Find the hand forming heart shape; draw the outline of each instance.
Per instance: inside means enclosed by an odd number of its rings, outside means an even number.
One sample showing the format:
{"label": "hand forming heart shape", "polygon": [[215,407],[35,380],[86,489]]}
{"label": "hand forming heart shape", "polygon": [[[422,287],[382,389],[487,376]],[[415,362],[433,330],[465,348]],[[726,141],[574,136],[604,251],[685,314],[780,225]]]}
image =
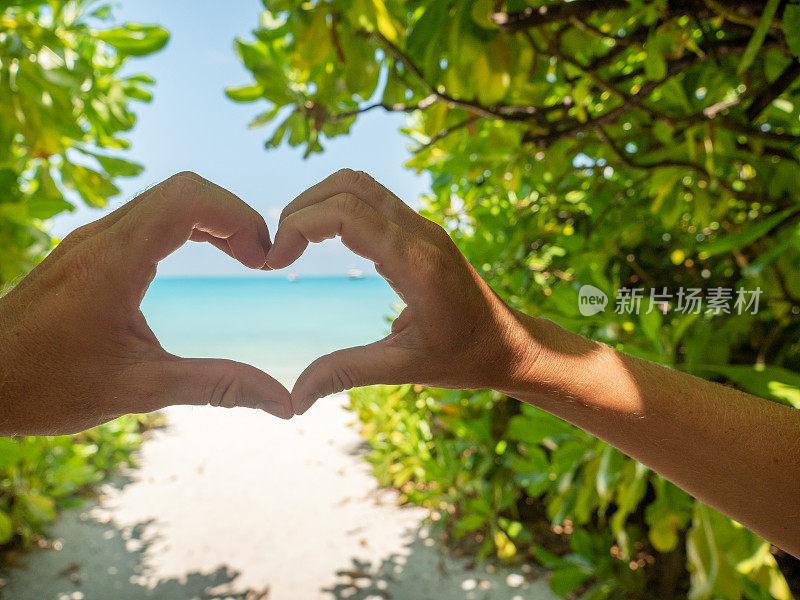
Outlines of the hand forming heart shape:
{"label": "hand forming heart shape", "polygon": [[390,284],[408,306],[393,323],[390,336],[366,346],[340,350],[316,360],[301,374],[292,391],[292,403],[295,414],[304,413],[318,398],[357,386],[376,384],[416,383],[439,387],[464,388],[486,388],[498,386],[514,377],[515,365],[527,364],[519,359],[532,347],[511,331],[519,328],[516,315],[499,299],[458,250],[444,229],[421,216],[365,173],[343,170],[304,192],[284,209],[274,243],[267,256],[267,265],[272,268],[285,268],[298,258],[309,243],[340,236],[344,244],[357,254],[374,261],[377,270]]}
{"label": "hand forming heart shape", "polygon": [[[447,387],[491,387],[513,375],[513,359],[525,351],[511,332],[516,319],[464,259],[443,229],[419,215],[367,175],[345,169],[303,193],[284,210],[273,246],[263,217],[234,195],[192,173],[178,174],[97,221],[76,230],[0,302],[0,347],[5,348],[0,374],[4,396],[18,400],[4,409],[0,435],[73,433],[130,412],[148,412],[173,404],[204,404],[260,408],[285,419],[305,411],[317,398],[355,386],[377,383],[418,383]],[[226,360],[184,359],[165,352],[138,307],[157,270],[157,263],[189,240],[207,241],[252,269],[284,268],[296,260],[308,244],[338,235],[356,253],[370,259],[407,304],[388,337],[367,346],[337,351],[314,361],[300,376],[291,394],[271,376],[249,365]],[[24,370],[26,378],[13,377]]]}

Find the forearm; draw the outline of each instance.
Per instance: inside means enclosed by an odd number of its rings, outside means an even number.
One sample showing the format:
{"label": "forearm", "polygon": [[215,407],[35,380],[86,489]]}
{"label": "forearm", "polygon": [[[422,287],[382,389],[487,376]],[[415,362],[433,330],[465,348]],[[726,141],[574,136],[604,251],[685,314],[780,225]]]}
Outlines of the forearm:
{"label": "forearm", "polygon": [[789,552],[800,556],[800,411],[768,401],[643,360],[634,358],[566,331],[548,321],[520,316],[525,342],[537,347],[531,366],[518,371],[502,392],[544,409],[596,435],[656,471],[707,504],[713,506]]}

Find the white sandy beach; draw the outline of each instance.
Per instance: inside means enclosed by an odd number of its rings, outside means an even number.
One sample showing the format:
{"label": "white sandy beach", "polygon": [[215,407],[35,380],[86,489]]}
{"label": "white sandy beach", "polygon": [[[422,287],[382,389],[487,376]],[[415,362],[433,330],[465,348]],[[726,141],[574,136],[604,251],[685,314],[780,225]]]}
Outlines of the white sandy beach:
{"label": "white sandy beach", "polygon": [[421,508],[397,507],[394,492],[376,489],[357,431],[346,424],[354,417],[341,408],[343,396],[322,401],[306,415],[286,422],[250,410],[179,407],[166,410],[169,426],[150,435],[140,452],[139,468],[131,470],[118,484],[105,486],[98,503],[87,503],[82,510],[67,511],[52,532],[56,548],[25,554],[19,567],[7,575],[1,597],[13,600],[127,600],[136,598],[270,600],[324,599],[391,600],[512,600],[552,598],[545,579],[537,576],[535,569],[509,570],[446,557],[438,543],[429,537]]}

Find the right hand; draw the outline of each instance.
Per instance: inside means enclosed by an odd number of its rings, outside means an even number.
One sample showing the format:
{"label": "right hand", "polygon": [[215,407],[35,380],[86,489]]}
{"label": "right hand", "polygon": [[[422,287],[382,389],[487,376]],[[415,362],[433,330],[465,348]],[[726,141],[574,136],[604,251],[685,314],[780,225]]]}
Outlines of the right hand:
{"label": "right hand", "polygon": [[309,243],[340,236],[344,244],[357,254],[375,262],[377,270],[408,305],[394,322],[389,337],[366,346],[340,350],[316,360],[301,374],[292,391],[292,403],[296,414],[303,414],[318,398],[362,385],[414,383],[457,389],[480,388],[506,389],[531,362],[535,350],[517,314],[501,301],[471,266],[441,227],[419,215],[393,194],[364,173],[344,169],[304,192],[284,209],[274,243],[267,256],[267,265],[276,269],[286,267],[298,259]]}

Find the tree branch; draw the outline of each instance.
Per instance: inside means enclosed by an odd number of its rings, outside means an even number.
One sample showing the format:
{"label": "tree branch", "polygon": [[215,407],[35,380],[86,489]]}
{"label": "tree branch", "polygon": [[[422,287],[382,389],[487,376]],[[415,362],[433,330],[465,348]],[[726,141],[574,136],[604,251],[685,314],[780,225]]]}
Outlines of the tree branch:
{"label": "tree branch", "polygon": [[752,122],[760,115],[762,111],[791,86],[794,81],[800,76],[800,61],[794,60],[784,70],[777,78],[757,95],[745,112],[745,117],[748,122]]}
{"label": "tree branch", "polygon": [[429,139],[429,141],[412,150],[412,154],[417,154],[433,146],[442,139],[459,130],[469,126],[477,122],[480,118],[474,115],[447,128],[443,129]]}
{"label": "tree branch", "polygon": [[359,33],[378,43],[395,61],[403,65],[406,70],[416,79],[429,95],[453,107],[460,108],[487,119],[510,121],[525,121],[539,116],[539,110],[532,106],[515,106],[498,104],[493,106],[485,106],[477,102],[455,98],[430,84],[425,78],[421,70],[406,53],[378,32],[369,32],[361,30]]}
{"label": "tree branch", "polygon": [[625,166],[635,169],[648,170],[657,168],[676,167],[683,168],[694,172],[710,182],[714,182],[721,188],[736,197],[752,201],[759,200],[756,196],[748,192],[734,190],[727,182],[713,174],[702,166],[687,160],[675,160],[671,159],[660,161],[645,163],[635,161],[624,153],[607,134],[602,126],[598,126],[595,130],[599,138]]}
{"label": "tree branch", "polygon": [[491,15],[491,20],[502,30],[508,32],[515,32],[550,23],[566,20],[572,17],[579,19],[583,19],[598,11],[606,11],[625,8],[630,6],[627,0],[607,0],[600,2],[593,0],[576,0],[568,3],[561,2],[536,8],[530,7],[518,12],[508,13],[497,12]]}
{"label": "tree branch", "polygon": [[783,274],[777,266],[773,263],[771,265],[771,269],[785,298],[793,304],[799,306],[800,306],[800,299],[790,291],[785,278]]}
{"label": "tree branch", "polygon": [[[651,116],[674,124],[682,122],[692,124],[701,124],[715,118],[721,126],[747,135],[781,143],[797,143],[798,137],[790,134],[780,134],[753,128],[748,125],[716,114],[726,107],[710,107],[717,110],[686,116],[670,116],[642,103],[654,90],[671,78],[684,71],[711,58],[711,54],[699,55],[688,55],[668,64],[667,73],[662,79],[645,83],[634,96],[618,89],[613,85],[619,78],[613,78],[608,81],[602,79],[587,67],[565,55],[555,43],[551,42],[549,48],[539,48],[528,31],[523,34],[538,53],[547,53],[581,70],[601,89],[621,99],[623,104],[605,113],[583,123],[574,119],[564,119],[551,124],[545,133],[530,132],[523,137],[523,143],[542,143],[546,146],[565,138],[612,122],[630,110],[636,108],[643,110]],[[731,41],[725,41],[714,47],[716,56],[725,56],[743,50],[743,46]],[[775,41],[769,43],[770,47],[779,44]]]}
{"label": "tree branch", "polygon": [[395,104],[379,103],[368,105],[349,111],[327,115],[325,120],[331,122],[335,122],[351,118],[376,109],[382,109],[388,112],[403,112],[410,113],[419,110],[423,110],[434,104],[438,100],[436,96],[432,95],[425,98],[416,104],[410,105],[399,103]]}

